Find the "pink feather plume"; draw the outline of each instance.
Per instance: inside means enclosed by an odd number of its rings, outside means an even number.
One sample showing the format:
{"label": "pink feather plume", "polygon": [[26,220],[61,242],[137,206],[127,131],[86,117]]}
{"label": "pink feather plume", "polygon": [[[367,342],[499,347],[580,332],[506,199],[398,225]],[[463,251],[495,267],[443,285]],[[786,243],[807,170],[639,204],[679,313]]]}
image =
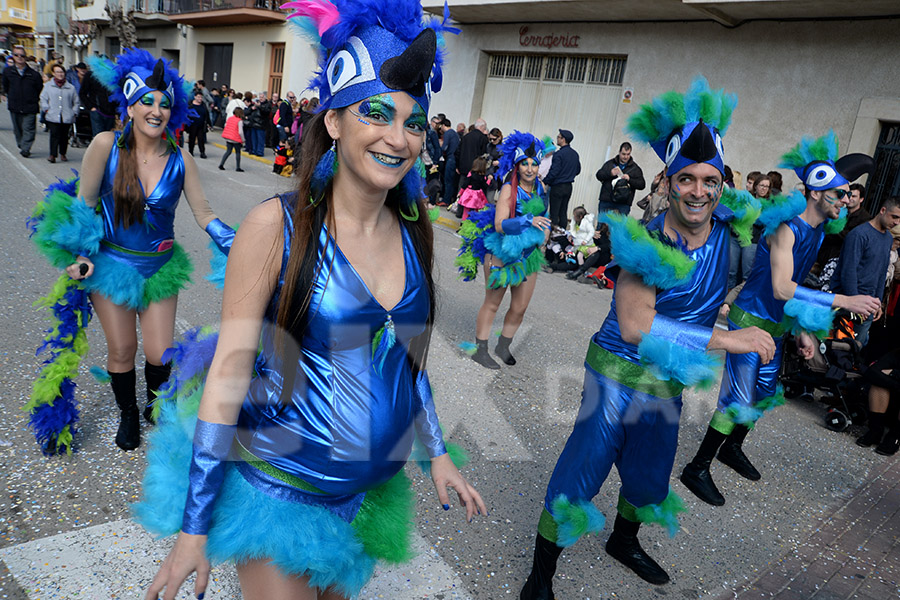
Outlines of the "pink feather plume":
{"label": "pink feather plume", "polygon": [[281,5],[280,9],[293,9],[293,12],[287,18],[303,17],[307,17],[316,25],[319,35],[323,35],[326,31],[339,22],[340,16],[337,7],[327,0],[294,0]]}

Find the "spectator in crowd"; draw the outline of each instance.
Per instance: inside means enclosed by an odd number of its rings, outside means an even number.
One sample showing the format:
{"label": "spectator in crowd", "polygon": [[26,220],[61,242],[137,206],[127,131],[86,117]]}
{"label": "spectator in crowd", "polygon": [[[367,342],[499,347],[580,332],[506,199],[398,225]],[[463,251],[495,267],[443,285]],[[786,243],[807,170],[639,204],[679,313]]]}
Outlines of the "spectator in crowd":
{"label": "spectator in crowd", "polygon": [[[499,161],[501,154],[500,147],[503,142],[504,138],[502,131],[498,128],[492,128],[488,136],[489,142],[487,152],[490,158],[488,170],[488,174],[494,176],[490,189],[491,192],[496,192],[499,188],[501,183],[496,175],[499,165]],[[490,194],[488,194],[489,201],[494,202]]]}
{"label": "spectator in crowd", "polygon": [[261,112],[259,109],[259,100],[249,93],[249,101],[245,94],[245,118],[247,129],[245,132],[247,136],[247,150],[250,155],[261,157],[264,155],[265,137],[264,123]]}
{"label": "spectator in crowd", "polygon": [[460,140],[457,131],[453,130],[449,119],[445,118],[440,126],[443,137],[441,149],[441,155],[444,161],[443,180],[444,192],[442,200],[437,204],[440,206],[448,206],[455,201],[458,185],[458,174],[456,171],[456,152],[460,144]]}
{"label": "spectator in crowd", "polygon": [[638,207],[644,210],[641,220],[642,223],[647,224],[668,208],[669,184],[668,179],[665,175],[665,168],[655,176],[651,186],[650,193],[637,203]]}
{"label": "spectator in crowd", "polygon": [[258,95],[258,110],[262,120],[262,140],[260,147],[264,153],[266,147],[270,147],[271,131],[273,129],[272,116],[273,106],[269,99],[266,91],[261,91]]}
{"label": "spectator in crowd", "polygon": [[207,128],[209,124],[210,115],[203,100],[203,95],[201,89],[195,90],[191,104],[191,108],[196,112],[198,116],[191,120],[187,128],[189,153],[194,157],[194,149],[196,144],[199,148],[200,152],[200,158],[205,159],[207,158],[205,151]]}
{"label": "spectator in crowd", "polygon": [[89,69],[84,77],[79,95],[83,109],[89,112],[92,132],[92,136],[96,137],[100,133],[113,130],[116,122],[117,105],[109,99],[109,92],[94,76]]}
{"label": "spectator in crowd", "polygon": [[872,216],[863,206],[866,194],[866,188],[861,184],[855,183],[850,185],[850,194],[847,206],[847,223],[841,232],[834,234],[826,234],[825,238],[817,256],[817,263],[820,267],[819,280],[821,289],[828,291],[832,289],[832,282],[843,244],[850,232],[858,226],[871,220]]}
{"label": "spectator in crowd", "polygon": [[488,202],[486,194],[492,180],[492,176],[487,175],[488,164],[485,156],[478,156],[474,160],[470,169],[467,173],[465,187],[461,191],[458,204],[462,209],[460,219],[467,220],[470,211],[475,211],[480,210],[486,206]]}
{"label": "spectator in crowd", "polygon": [[303,132],[306,126],[319,110],[319,97],[312,97],[306,102],[298,113],[293,130],[292,128],[296,148],[300,148],[302,145]]}
{"label": "spectator in crowd", "polygon": [[582,205],[574,209],[571,228],[565,232],[566,245],[564,249],[557,249],[556,259],[543,268],[545,272],[564,271],[574,270],[583,265],[586,258],[593,252],[594,246],[593,240],[595,232],[594,223],[594,215],[589,213]]}
{"label": "spectator in crowd", "polygon": [[201,93],[202,97],[202,101],[208,113],[212,111],[213,98],[210,92],[206,87],[205,80],[201,79],[197,81],[195,86]]}
{"label": "spectator in crowd", "polygon": [[293,116],[294,114],[292,105],[296,100],[295,94],[289,91],[284,99],[277,103],[278,120],[276,125],[279,141],[283,141],[290,137],[293,123]]}
{"label": "spectator in crowd", "polygon": [[225,170],[224,165],[231,153],[234,152],[236,160],[236,172],[243,172],[240,166],[241,154],[241,148],[245,142],[245,138],[243,125],[244,111],[239,107],[234,109],[232,116],[227,119],[222,135],[227,147],[218,167],[221,170]]}
{"label": "spectator in crowd", "polygon": [[572,193],[572,185],[576,176],[580,174],[581,168],[579,155],[570,145],[574,136],[570,130],[560,129],[556,139],[556,144],[559,149],[555,152],[551,166],[543,181],[549,188],[550,218],[553,225],[565,227],[568,221],[568,203]]}
{"label": "spectator in crowd", "polygon": [[430,119],[430,126],[426,132],[425,148],[432,162],[433,168],[439,169],[442,155],[439,131],[443,119],[436,115]]}
{"label": "spectator in crowd", "polygon": [[486,153],[488,144],[487,129],[486,122],[480,118],[475,121],[473,130],[462,138],[459,145],[456,171],[460,177],[459,188],[462,189],[466,187],[467,173],[471,170],[474,160],[478,157]]}
{"label": "spectator in crowd", "polygon": [[596,172],[596,178],[602,183],[597,211],[601,214],[608,211],[615,211],[625,215],[629,215],[635,191],[642,190],[647,186],[641,169],[632,158],[632,145],[628,142],[623,142],[620,146],[618,154],[607,162]]}
{"label": "spectator in crowd", "polygon": [[80,62],[66,72],[66,80],[73,85],[76,90],[76,93],[80,94],[80,91],[83,80],[87,72],[87,68],[86,63]]}
{"label": "spectator in crowd", "polygon": [[774,170],[766,174],[770,182],[770,196],[776,196],[782,194],[783,184],[783,179],[781,175],[778,171]]}
{"label": "spectator in crowd", "polygon": [[[758,244],[764,229],[763,225],[757,223],[752,226],[751,242],[747,247],[741,247],[737,237],[732,233],[730,242],[729,255],[729,270],[727,288],[731,290],[740,283],[748,279],[757,252]],[[771,198],[771,181],[768,176],[760,174],[754,181],[751,191],[752,195],[764,202]]]}
{"label": "spectator in crowd", "polygon": [[[883,297],[886,278],[890,261],[890,255],[893,239],[890,229],[900,224],[900,196],[893,196],[886,200],[874,218],[851,231],[844,242],[833,278],[833,289],[835,293],[851,296],[862,294],[879,298]],[[872,322],[882,317],[883,306],[873,315],[869,315],[855,330],[857,340],[862,347],[867,343]]]}
{"label": "spectator in crowd", "polygon": [[746,190],[751,193],[753,192],[753,188],[755,181],[763,174],[759,171],[752,171],[747,175],[746,186]]}
{"label": "spectator in crowd", "polygon": [[210,106],[210,116],[209,121],[211,129],[217,126],[220,120],[221,108],[221,103],[222,97],[217,88],[212,88],[210,91],[212,102]]}
{"label": "spectator in crowd", "polygon": [[593,236],[593,245],[587,248],[588,255],[583,264],[573,271],[566,273],[566,279],[576,280],[580,283],[595,284],[602,289],[612,288],[612,284],[603,275],[606,265],[612,260],[609,226],[605,223],[600,223]]}
{"label": "spectator in crowd", "polygon": [[64,60],[64,56],[55,52],[51,52],[51,60],[42,67],[42,71],[45,81],[49,81],[53,76],[53,68],[57,65],[62,66],[65,73]]}
{"label": "spectator in crowd", "polygon": [[14,64],[4,69],[2,74],[3,88],[6,92],[9,111],[17,146],[21,155],[26,158],[30,156],[33,143],[35,138],[36,120],[43,83],[40,73],[28,67],[26,63],[26,54],[23,46],[15,46],[12,53]]}
{"label": "spectator in crowd", "polygon": [[461,139],[465,136],[466,132],[466,127],[465,123],[461,122],[456,125],[456,131],[460,139]]}
{"label": "spectator in crowd", "polygon": [[[897,417],[900,412],[900,348],[895,348],[876,361],[873,365],[864,371],[864,377],[870,384],[868,403],[869,415],[867,432],[856,440],[856,444],[862,447],[876,446],[876,453],[887,456],[893,456],[900,448],[900,422]],[[886,436],[884,427],[889,427]]]}
{"label": "spectator in crowd", "polygon": [[224,117],[227,123],[227,119],[234,115],[234,109],[239,108],[244,109],[245,105],[243,100],[243,96],[238,93],[233,89],[229,89],[227,99]]}
{"label": "spectator in crowd", "polygon": [[40,96],[41,109],[45,114],[50,133],[49,141],[50,147],[48,161],[55,164],[58,154],[62,162],[68,161],[66,155],[68,143],[69,129],[77,114],[79,105],[77,92],[74,86],[66,80],[66,73],[64,67],[59,64],[54,64],[51,69],[52,77],[44,86]]}
{"label": "spectator in crowd", "polygon": [[731,188],[735,187],[734,177],[734,173],[729,165],[724,165],[724,178],[723,183]]}

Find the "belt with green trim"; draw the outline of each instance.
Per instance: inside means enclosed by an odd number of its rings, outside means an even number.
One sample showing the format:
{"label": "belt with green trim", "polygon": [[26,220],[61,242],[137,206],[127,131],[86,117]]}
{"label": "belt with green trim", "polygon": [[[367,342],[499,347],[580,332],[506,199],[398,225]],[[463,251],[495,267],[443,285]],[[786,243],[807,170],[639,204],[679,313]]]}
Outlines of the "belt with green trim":
{"label": "belt with green trim", "polygon": [[674,380],[664,381],[653,375],[647,368],[629,361],[601,347],[592,341],[589,346],[585,361],[591,368],[605,376],[637,391],[645,393],[661,398],[672,398],[681,394],[684,388],[683,384]]}
{"label": "belt with green trim", "polygon": [[738,327],[742,329],[755,326],[767,332],[774,337],[781,337],[787,332],[783,325],[751,314],[740,308],[737,304],[733,304],[728,315],[728,319]]}
{"label": "belt with green trim", "polygon": [[101,240],[101,245],[121,253],[139,256],[156,257],[163,256],[172,252],[174,247],[171,247],[166,250],[158,252],[154,252],[140,251],[122,247],[106,240]]}
{"label": "belt with green trim", "polygon": [[264,473],[279,480],[288,485],[307,492],[318,494],[325,494],[327,493],[306,482],[300,478],[277,467],[257,457],[244,447],[236,437],[233,446],[237,453],[239,458],[251,466]]}

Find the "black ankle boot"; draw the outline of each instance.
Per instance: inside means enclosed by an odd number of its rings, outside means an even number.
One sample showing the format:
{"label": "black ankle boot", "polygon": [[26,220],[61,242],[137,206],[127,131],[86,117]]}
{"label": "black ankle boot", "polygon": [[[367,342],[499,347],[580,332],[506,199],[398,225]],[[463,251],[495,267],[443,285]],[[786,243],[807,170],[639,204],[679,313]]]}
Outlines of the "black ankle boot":
{"label": "black ankle boot", "polygon": [[570,271],[566,273],[565,278],[571,280],[576,280],[580,276],[585,274],[586,269],[582,266],[574,270]]}
{"label": "black ankle boot", "polygon": [[500,359],[504,361],[507,365],[512,366],[516,364],[516,359],[510,354],[509,347],[512,341],[512,338],[508,338],[501,335],[495,348],[495,352]]}
{"label": "black ankle boot", "polygon": [[472,355],[472,359],[483,367],[494,370],[500,369],[500,365],[489,355],[487,344],[487,340],[480,340],[476,338],[476,352]]}
{"label": "black ankle boot", "polygon": [[532,571],[529,575],[520,593],[520,600],[554,600],[554,594],[552,588],[552,580],[556,570],[558,559],[563,549],[537,533],[536,539]]}
{"label": "black ankle boot", "polygon": [[115,441],[116,445],[123,450],[132,450],[140,446],[140,417],[137,405],[135,388],[136,382],[135,369],[122,373],[110,373],[111,385],[120,414],[120,421]]}
{"label": "black ankle boot", "polygon": [[726,435],[714,429],[709,427],[699,450],[693,460],[684,467],[680,479],[685,486],[700,499],[709,504],[716,506],[722,506],[725,502],[724,498],[716,487],[709,470],[712,459],[727,437]]}
{"label": "black ankle boot", "polygon": [[757,481],[761,479],[761,475],[742,451],[742,444],[750,428],[743,425],[734,425],[736,426],[718,451],[717,458],[723,463],[730,467],[743,477],[752,481]]}
{"label": "black ankle boot", "polygon": [[641,524],[629,521],[620,515],[617,515],[613,531],[608,540],[605,549],[608,554],[630,569],[642,579],[652,584],[659,585],[670,582],[669,576],[641,547],[637,538],[637,533]]}
{"label": "black ankle boot", "polygon": [[856,444],[862,447],[868,447],[880,444],[884,435],[884,429],[885,413],[878,413],[870,412],[869,417],[869,424],[868,429],[865,434],[856,440]]}
{"label": "black ankle boot", "polygon": [[156,395],[161,386],[168,380],[171,373],[171,363],[167,363],[163,365],[154,365],[145,361],[145,378],[147,390],[147,403],[143,412],[144,418],[150,423],[155,424],[152,414],[153,410],[153,406],[156,400]]}

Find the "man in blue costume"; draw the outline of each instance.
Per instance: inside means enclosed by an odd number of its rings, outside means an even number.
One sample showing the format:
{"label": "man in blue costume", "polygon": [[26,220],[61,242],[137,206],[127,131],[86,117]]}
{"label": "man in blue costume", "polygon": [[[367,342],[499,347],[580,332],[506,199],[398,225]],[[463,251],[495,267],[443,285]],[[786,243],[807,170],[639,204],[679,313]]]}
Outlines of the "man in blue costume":
{"label": "man in blue costume", "polygon": [[723,348],[735,353],[758,353],[766,363],[775,352],[771,336],[757,328],[728,332],[713,328],[726,289],[730,229],[743,229],[739,237],[748,242],[748,228],[758,213],[758,206],[747,193],[723,189],[724,160],[721,140],[737,98],[709,90],[705,80],[697,79],[685,95],[670,91],[647,105],[629,119],[628,131],[651,145],[665,163],[670,182],[670,207],[644,228],[636,220],[610,213],[602,218],[610,227],[616,264],[605,273],[617,279],[615,295],[606,320],[591,341],[585,363],[586,371],[581,411],[549,483],[539,524],[532,570],[521,593],[521,599],[553,599],[552,579],[561,550],[575,542],[581,535],[601,529],[605,520],[591,502],[614,464],[623,480],[614,528],[606,546],[607,552],[649,583],[661,584],[670,580],[667,574],[641,547],[636,537],[642,522],[657,522],[674,533],[678,526],[676,514],[684,510],[680,500],[668,487],[676,448],[683,387],[712,381],[717,363],[706,351]]}
{"label": "man in blue costume", "polygon": [[747,434],[764,412],[784,402],[783,392],[777,382],[785,333],[792,332],[796,335],[799,352],[806,358],[812,358],[816,343],[811,333],[827,333],[833,318],[833,308],[840,308],[868,316],[879,308],[879,300],[865,295],[847,296],[813,290],[801,286],[814,262],[826,232],[834,233],[844,226],[850,183],[874,166],[871,157],[854,153],[837,160],[838,141],[832,132],[816,140],[805,139],[782,158],[781,167],[793,168],[805,186],[805,195],[799,192],[775,199],[763,212],[759,221],[766,227],[750,275],[729,314],[729,331],[738,331],[747,327],[759,327],[770,333],[776,341],[775,359],[767,364],[754,354],[728,354],[717,408],[696,456],[682,471],[681,480],[699,499],[719,507],[726,502],[712,479],[709,468],[714,456],[747,479],[759,480],[761,475],[742,452],[742,444]]}

